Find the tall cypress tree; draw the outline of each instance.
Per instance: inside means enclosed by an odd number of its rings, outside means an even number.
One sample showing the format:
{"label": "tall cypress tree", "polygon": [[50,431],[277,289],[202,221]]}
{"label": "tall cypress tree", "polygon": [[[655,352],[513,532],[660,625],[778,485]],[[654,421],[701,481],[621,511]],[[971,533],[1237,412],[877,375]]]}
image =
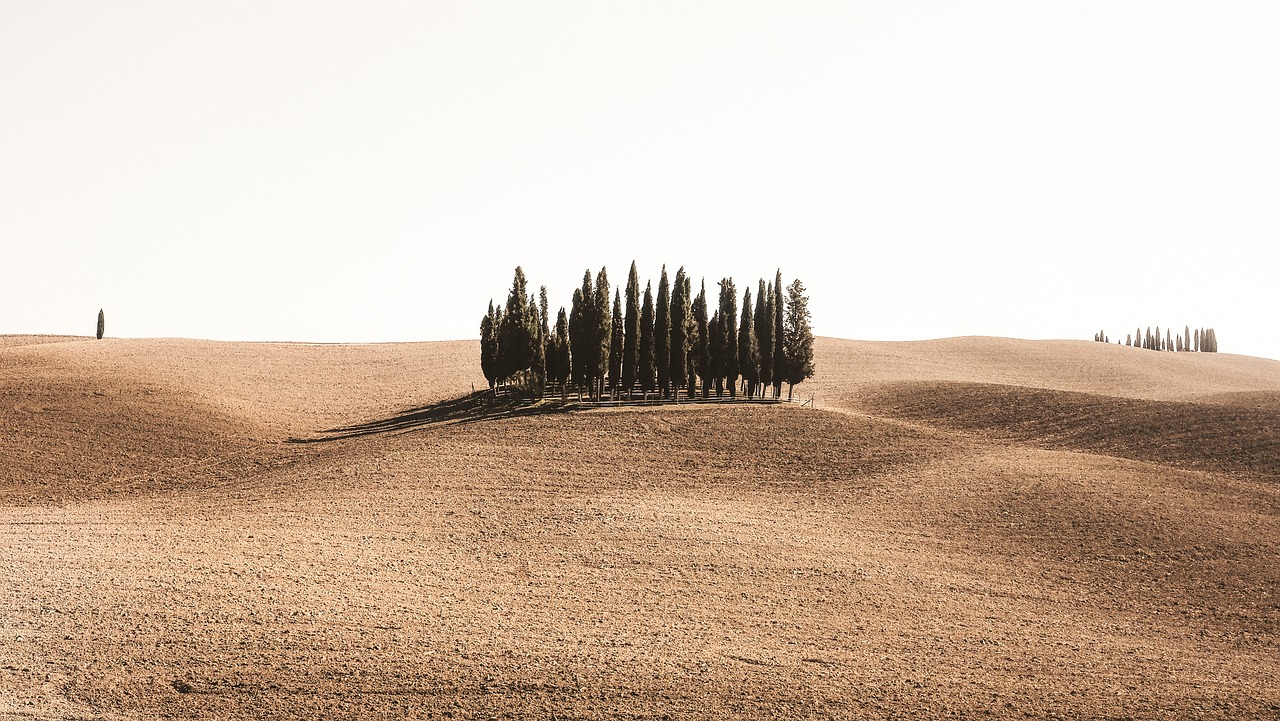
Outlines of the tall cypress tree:
{"label": "tall cypress tree", "polygon": [[646,395],[655,389],[656,373],[656,354],[654,338],[655,311],[651,283],[647,283],[645,289],[640,317],[638,374],[637,381]]}
{"label": "tall cypress tree", "polygon": [[617,396],[620,392],[623,385],[622,378],[624,358],[624,323],[619,290],[615,289],[615,295],[611,320],[609,378],[611,395]]}
{"label": "tall cypress tree", "polygon": [[105,317],[103,309],[100,309],[97,319],[96,334],[96,338],[99,340],[103,338],[105,330]]}
{"label": "tall cypress tree", "polygon": [[606,270],[603,266],[596,277],[595,296],[592,306],[595,310],[597,353],[595,358],[596,366],[597,400],[602,397],[604,390],[604,377],[609,368],[610,353],[612,341],[612,318],[608,294],[610,287]]}
{"label": "tall cypress tree", "polygon": [[718,306],[714,311],[708,323],[708,367],[704,376],[710,377],[710,385],[718,397],[723,395],[724,366],[725,356],[723,325]]}
{"label": "tall cypress tree", "polygon": [[670,348],[671,326],[670,309],[671,303],[669,283],[666,268],[664,263],[661,273],[655,311],[654,328],[654,350],[658,389],[664,397],[669,395],[671,358]]}
{"label": "tall cypress tree", "polygon": [[532,347],[531,358],[528,374],[529,378],[530,390],[535,391],[541,398],[545,374],[545,337],[542,332],[543,324],[540,313],[537,298],[531,294],[527,304],[529,310],[527,324]]}
{"label": "tall cypress tree", "polygon": [[1199,353],[1201,342],[1201,333],[1200,329],[1196,329],[1194,333],[1194,351]]}
{"label": "tall cypress tree", "polygon": [[736,325],[738,318],[738,302],[735,284],[732,279],[725,277],[720,283],[719,311],[722,322],[720,331],[723,336],[723,361],[720,369],[731,397],[736,397],[737,381],[739,375],[738,350],[738,329]]}
{"label": "tall cypress tree", "polygon": [[810,325],[810,315],[805,287],[799,279],[795,279],[788,288],[788,298],[784,331],[784,352],[783,356],[786,360],[784,371],[784,379],[788,384],[788,400],[792,397],[794,386],[812,376],[814,372],[813,337]]}
{"label": "tall cypress tree", "polygon": [[590,271],[584,273],[583,287],[575,289],[570,317],[570,335],[573,383],[578,387],[580,399],[584,388],[588,390],[594,386],[596,360],[598,349],[595,315],[592,306],[595,296]]}
{"label": "tall cypress tree", "polygon": [[[550,386],[553,393],[559,390],[559,378],[560,372],[559,363],[560,357],[559,340],[552,326],[547,335],[544,346],[544,367],[545,377],[544,394],[546,386]],[[566,333],[567,331],[567,318],[566,320]]]}
{"label": "tall cypress tree", "polygon": [[683,267],[680,267],[675,276],[670,305],[670,331],[669,376],[672,397],[676,397],[679,388],[690,374],[688,362],[689,352],[689,335],[690,305],[688,281]]}
{"label": "tall cypress tree", "polygon": [[770,385],[772,380],[774,347],[773,340],[773,305],[774,299],[771,285],[767,286],[764,279],[760,279],[758,288],[757,303],[755,311],[755,329],[758,347],[758,354],[760,371],[759,376],[759,395],[763,398],[766,386]]}
{"label": "tall cypress tree", "polygon": [[1191,332],[1188,324],[1184,328],[1184,334],[1182,346],[1184,351],[1190,351],[1191,347]]}
{"label": "tall cypress tree", "polygon": [[640,317],[640,298],[639,279],[634,259],[629,272],[626,289],[625,322],[622,353],[622,384],[629,396],[638,380],[639,368],[639,347],[641,342]]}
{"label": "tall cypress tree", "polygon": [[785,354],[784,341],[784,315],[785,308],[783,295],[782,278],[779,268],[776,273],[774,284],[774,335],[773,380],[775,397],[780,397],[781,386],[785,379],[785,368],[788,361]]}
{"label": "tall cypress tree", "polygon": [[538,331],[538,338],[535,351],[535,362],[538,367],[538,373],[536,389],[540,397],[544,394],[546,385],[550,376],[549,368],[548,347],[552,340],[550,329],[549,306],[546,285],[542,285],[539,292],[539,313],[540,323]]}
{"label": "tall cypress tree", "polygon": [[504,380],[531,368],[533,362],[534,338],[531,332],[531,322],[526,280],[522,268],[517,266],[498,333],[499,380]]}
{"label": "tall cypress tree", "polygon": [[694,343],[695,358],[694,365],[701,387],[703,398],[709,397],[710,391],[708,382],[712,376],[710,352],[709,321],[704,279],[699,293],[696,297],[693,304],[693,314],[696,325]]}
{"label": "tall cypress tree", "polygon": [[[562,306],[559,311],[555,332],[556,359],[555,364],[556,368],[555,381],[559,386],[562,400],[567,398],[568,383],[571,366],[571,354],[569,336],[569,321],[567,317],[565,308]],[[575,291],[575,295],[581,291]]]}
{"label": "tall cypress tree", "polygon": [[498,379],[497,372],[497,329],[495,319],[496,313],[492,299],[490,300],[488,309],[480,324],[481,356],[481,365],[482,371],[492,392]]}
{"label": "tall cypress tree", "polygon": [[748,397],[754,397],[755,388],[759,375],[759,351],[755,335],[755,327],[750,287],[744,291],[742,304],[741,319],[738,335],[738,360],[739,370],[743,379]]}

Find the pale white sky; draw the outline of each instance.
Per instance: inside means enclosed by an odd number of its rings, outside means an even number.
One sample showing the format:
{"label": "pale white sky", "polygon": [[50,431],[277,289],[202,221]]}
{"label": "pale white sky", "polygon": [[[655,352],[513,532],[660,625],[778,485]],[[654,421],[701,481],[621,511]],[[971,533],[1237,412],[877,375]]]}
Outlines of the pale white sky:
{"label": "pale white sky", "polygon": [[567,303],[585,268],[607,265],[614,283],[623,283],[632,257],[655,283],[662,262],[714,281],[731,274],[741,288],[778,268],[808,285],[817,334],[860,339],[917,339],[968,334],[1086,339],[1102,327],[1116,340],[1139,325],[1216,326],[1223,351],[1280,358],[1275,279],[1280,250],[1280,2],[671,2],[80,2],[0,0],[0,333],[92,333],[98,307],[105,307],[109,335],[258,340],[375,341],[474,338],[489,298],[503,298],[517,263],[550,291],[553,306]]}

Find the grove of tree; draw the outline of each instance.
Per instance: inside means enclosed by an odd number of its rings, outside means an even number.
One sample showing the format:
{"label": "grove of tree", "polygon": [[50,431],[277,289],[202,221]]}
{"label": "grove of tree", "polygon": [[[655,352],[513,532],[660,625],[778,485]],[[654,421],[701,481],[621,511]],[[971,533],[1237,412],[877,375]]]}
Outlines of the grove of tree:
{"label": "grove of tree", "polygon": [[655,298],[651,280],[642,285],[633,261],[625,287],[615,289],[611,300],[607,269],[601,268],[594,279],[587,269],[581,287],[574,290],[569,308],[560,307],[553,330],[545,286],[536,297],[529,292],[523,269],[517,266],[505,304],[490,304],[480,323],[481,368],[491,390],[505,385],[541,397],[549,391],[565,399],[572,390],[580,399],[632,398],[639,394],[667,399],[703,397],[760,398],[782,398],[782,383],[787,383],[789,400],[796,386],[814,375],[813,335],[805,285],[797,279],[784,288],[780,269],[771,284],[760,278],[754,300],[749,286],[740,299],[733,278],[722,278],[713,304],[703,280],[695,297],[691,278],[682,266],[671,281],[663,265]]}

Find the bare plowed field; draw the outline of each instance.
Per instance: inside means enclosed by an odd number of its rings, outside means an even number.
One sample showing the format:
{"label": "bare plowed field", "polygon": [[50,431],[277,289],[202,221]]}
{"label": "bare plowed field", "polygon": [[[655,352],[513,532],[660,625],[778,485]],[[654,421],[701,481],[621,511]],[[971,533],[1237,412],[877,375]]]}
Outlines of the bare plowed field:
{"label": "bare plowed field", "polygon": [[1087,343],[968,339],[907,343],[818,340],[818,378],[796,390],[818,406],[691,406],[472,416],[449,403],[480,384],[475,342],[355,346],[62,339],[35,344],[10,337],[0,347],[0,666],[0,719],[233,718],[1280,718],[1280,486],[1275,456],[1274,398],[1280,390],[1280,363],[1227,355],[1165,354]]}

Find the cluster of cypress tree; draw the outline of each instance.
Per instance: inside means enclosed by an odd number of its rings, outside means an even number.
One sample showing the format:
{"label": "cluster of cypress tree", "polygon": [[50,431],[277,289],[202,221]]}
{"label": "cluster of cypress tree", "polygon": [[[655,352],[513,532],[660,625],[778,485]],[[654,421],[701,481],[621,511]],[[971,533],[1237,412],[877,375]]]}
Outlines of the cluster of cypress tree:
{"label": "cluster of cypress tree", "polygon": [[[1174,337],[1168,327],[1162,337],[1160,327],[1156,325],[1154,333],[1149,325],[1144,335],[1140,326],[1135,333],[1126,337],[1125,345],[1153,350],[1179,352],[1218,352],[1215,329],[1198,329],[1193,332],[1188,326],[1184,326],[1184,333]],[[1100,332],[1094,339],[1107,342],[1105,334]]]}
{"label": "cluster of cypress tree", "polygon": [[504,308],[491,303],[481,322],[481,367],[491,389],[510,382],[542,395],[549,387],[566,399],[570,389],[597,398],[655,394],[674,399],[683,389],[689,396],[764,397],[768,388],[779,398],[784,381],[790,389],[814,374],[813,340],[805,286],[797,278],[784,291],[780,270],[771,284],[760,279],[754,305],[750,288],[744,291],[740,311],[736,286],[731,278],[721,279],[715,305],[710,304],[704,280],[697,295],[693,295],[691,279],[681,267],[671,282],[664,265],[655,297],[650,281],[641,295],[639,276],[633,261],[624,291],[615,288],[611,304],[608,273],[603,267],[595,277],[585,271],[582,286],[574,291],[569,311],[560,308],[553,333],[548,326],[547,292],[543,286],[537,303],[529,293],[523,270],[518,267]]}

